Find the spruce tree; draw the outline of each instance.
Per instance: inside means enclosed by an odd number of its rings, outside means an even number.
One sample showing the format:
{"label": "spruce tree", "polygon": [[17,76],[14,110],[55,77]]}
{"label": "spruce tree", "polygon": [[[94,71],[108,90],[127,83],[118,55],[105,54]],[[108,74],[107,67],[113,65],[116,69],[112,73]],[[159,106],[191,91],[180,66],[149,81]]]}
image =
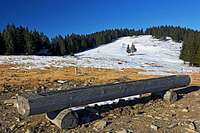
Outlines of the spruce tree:
{"label": "spruce tree", "polygon": [[131,53],[131,50],[129,45],[128,44],[126,51],[127,53]]}
{"label": "spruce tree", "polygon": [[24,36],[25,38],[26,45],[25,46],[25,53],[26,55],[30,55],[34,54],[35,51],[35,47],[33,37],[31,33],[30,32],[26,32]]}
{"label": "spruce tree", "polygon": [[5,43],[3,39],[2,33],[0,33],[0,55],[4,55],[6,51]]}
{"label": "spruce tree", "polygon": [[16,41],[14,47],[15,54],[20,55],[21,54],[25,54],[25,47],[26,43],[25,38],[24,36],[26,31],[25,30],[23,27],[18,27],[20,28],[16,28],[16,33],[15,31],[16,37]]}
{"label": "spruce tree", "polygon": [[14,45],[16,44],[14,44],[16,40],[15,39],[15,26],[13,25],[7,25],[4,31],[3,32],[3,37],[5,42],[6,52],[5,54],[11,55],[15,54],[14,51]]}
{"label": "spruce tree", "polygon": [[62,36],[59,36],[52,39],[52,49],[53,55],[57,55],[61,56],[65,55],[65,51],[66,53],[64,38],[63,40]]}
{"label": "spruce tree", "polygon": [[137,51],[137,49],[136,49],[134,44],[132,44],[131,47],[131,53],[133,53]]}

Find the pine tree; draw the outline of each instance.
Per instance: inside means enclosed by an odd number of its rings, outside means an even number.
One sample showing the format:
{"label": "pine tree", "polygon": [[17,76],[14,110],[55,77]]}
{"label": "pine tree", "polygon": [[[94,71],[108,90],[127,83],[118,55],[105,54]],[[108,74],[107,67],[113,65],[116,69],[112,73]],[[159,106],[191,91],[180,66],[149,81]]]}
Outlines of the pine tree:
{"label": "pine tree", "polygon": [[62,36],[59,36],[52,39],[52,51],[53,55],[61,55],[61,56],[65,55],[65,51],[66,53],[64,38],[63,40]]}
{"label": "pine tree", "polygon": [[0,55],[4,55],[6,50],[5,43],[3,39],[2,33],[0,33]]}
{"label": "pine tree", "polygon": [[35,51],[35,47],[33,37],[31,33],[30,32],[26,32],[24,36],[25,38],[26,45],[25,46],[25,53],[26,55],[30,55],[34,54]]}
{"label": "pine tree", "polygon": [[16,37],[16,41],[14,46],[14,50],[15,54],[20,55],[21,54],[25,54],[25,47],[26,43],[24,35],[26,31],[25,30],[23,27],[18,27],[20,28],[16,28],[16,33],[15,31]]}
{"label": "pine tree", "polygon": [[131,47],[131,53],[133,53],[137,51],[137,49],[136,49],[134,44],[132,44]]}
{"label": "pine tree", "polygon": [[14,51],[14,45],[16,44],[14,44],[16,40],[15,39],[15,26],[13,25],[7,25],[4,31],[3,32],[3,36],[5,43],[6,50],[6,54],[11,55],[15,54]]}
{"label": "pine tree", "polygon": [[131,50],[129,45],[128,44],[126,52],[129,53],[131,53]]}
{"label": "pine tree", "polygon": [[88,48],[89,47],[87,42],[86,39],[82,39],[81,44],[81,48],[82,50],[81,51],[87,50]]}

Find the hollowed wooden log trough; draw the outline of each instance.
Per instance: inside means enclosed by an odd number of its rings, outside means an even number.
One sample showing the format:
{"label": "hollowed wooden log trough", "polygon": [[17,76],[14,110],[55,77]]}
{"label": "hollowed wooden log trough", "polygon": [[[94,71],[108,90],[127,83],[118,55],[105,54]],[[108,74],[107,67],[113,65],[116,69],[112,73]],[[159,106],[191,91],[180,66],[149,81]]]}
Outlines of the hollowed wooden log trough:
{"label": "hollowed wooden log trough", "polygon": [[[171,89],[177,88],[184,87],[189,85],[191,80],[189,76],[187,75],[173,75],[175,76],[170,76],[150,79],[134,81],[120,83],[101,85],[87,87],[77,88],[69,90],[64,90],[45,93],[33,94],[26,93],[20,94],[18,94],[17,99],[17,106],[18,112],[22,115],[27,116],[39,114],[43,113],[47,113],[54,112],[54,111],[67,109],[73,107],[84,106],[93,103],[116,99],[130,96],[139,95],[147,93],[154,93],[165,92]],[[67,110],[67,114],[69,115],[70,114]],[[64,119],[64,116],[60,116],[63,117]]]}

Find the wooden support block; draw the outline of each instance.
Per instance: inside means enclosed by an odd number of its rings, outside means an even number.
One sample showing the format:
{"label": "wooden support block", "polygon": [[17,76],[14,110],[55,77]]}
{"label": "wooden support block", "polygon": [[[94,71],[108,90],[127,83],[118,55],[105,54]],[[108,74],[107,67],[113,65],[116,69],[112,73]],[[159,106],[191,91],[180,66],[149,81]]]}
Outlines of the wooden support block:
{"label": "wooden support block", "polygon": [[46,118],[61,129],[67,129],[74,128],[78,126],[78,117],[77,113],[72,111],[73,110],[67,109],[63,109],[65,110],[59,111],[50,112],[46,114]]}
{"label": "wooden support block", "polygon": [[166,92],[163,97],[163,100],[170,103],[175,103],[173,102],[177,101],[178,97],[178,95],[175,91],[171,90],[170,90]]}

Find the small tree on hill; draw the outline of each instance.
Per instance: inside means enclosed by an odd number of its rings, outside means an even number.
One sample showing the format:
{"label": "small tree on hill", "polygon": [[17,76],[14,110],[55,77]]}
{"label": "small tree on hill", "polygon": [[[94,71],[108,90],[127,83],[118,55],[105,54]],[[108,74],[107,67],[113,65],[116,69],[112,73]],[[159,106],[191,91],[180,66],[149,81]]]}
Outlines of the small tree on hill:
{"label": "small tree on hill", "polygon": [[129,44],[127,47],[127,51],[126,49],[127,53],[131,53],[131,50]]}
{"label": "small tree on hill", "polygon": [[127,51],[126,49],[127,53],[132,54],[138,50],[136,49],[134,44],[132,44],[130,48],[129,44],[127,47]]}
{"label": "small tree on hill", "polygon": [[137,50],[134,44],[132,44],[131,47],[131,53],[133,53],[137,51]]}

